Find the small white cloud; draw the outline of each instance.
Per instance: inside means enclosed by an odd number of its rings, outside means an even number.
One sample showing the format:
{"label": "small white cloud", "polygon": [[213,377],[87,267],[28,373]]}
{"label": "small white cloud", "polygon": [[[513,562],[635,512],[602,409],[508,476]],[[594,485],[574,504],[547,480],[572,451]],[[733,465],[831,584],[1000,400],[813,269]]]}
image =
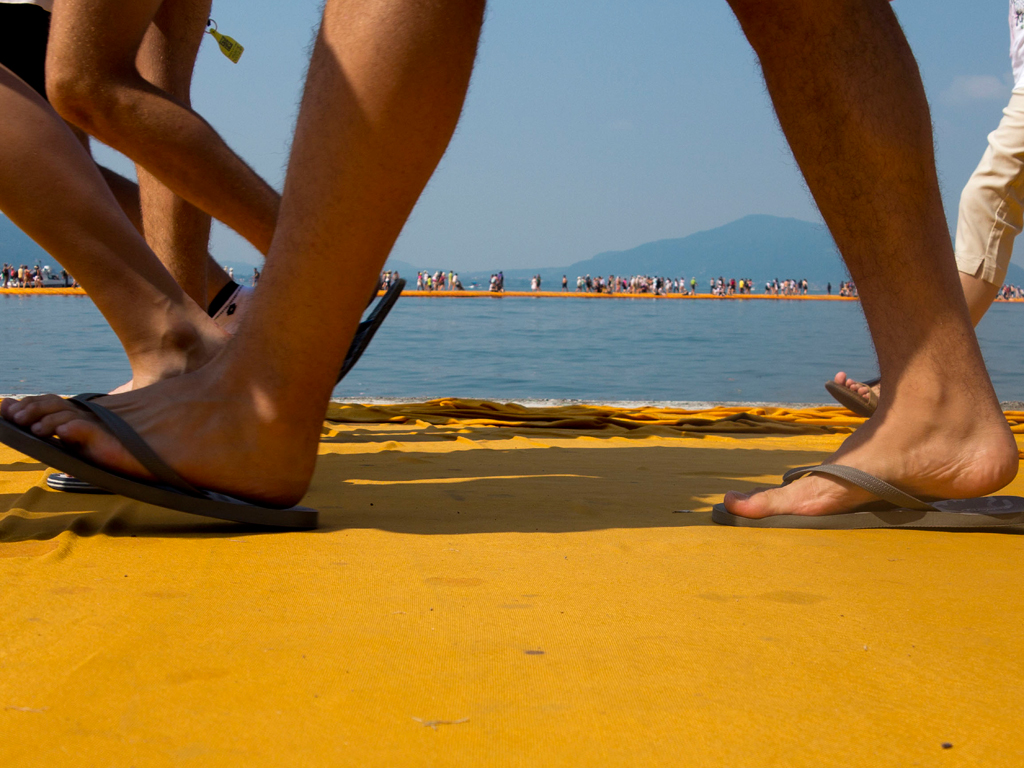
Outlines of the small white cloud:
{"label": "small white cloud", "polygon": [[991,75],[983,75],[979,76],[956,76],[949,87],[940,93],[940,101],[946,105],[955,106],[968,104],[973,102],[1006,100],[1009,96],[1009,88],[998,78]]}

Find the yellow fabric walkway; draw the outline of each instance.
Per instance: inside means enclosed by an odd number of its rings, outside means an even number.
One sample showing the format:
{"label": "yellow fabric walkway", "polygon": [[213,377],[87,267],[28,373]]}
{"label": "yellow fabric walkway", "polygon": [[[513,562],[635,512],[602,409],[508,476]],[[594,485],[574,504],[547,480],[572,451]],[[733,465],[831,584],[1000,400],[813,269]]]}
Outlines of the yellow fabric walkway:
{"label": "yellow fabric walkway", "polygon": [[[707,512],[726,490],[776,482],[787,468],[824,459],[860,421],[840,409],[687,412],[598,408],[527,409],[465,400],[402,406],[331,406],[308,504],[321,509],[322,528],[310,533],[267,533],[148,507],[116,497],[77,496],[47,491],[43,466],[0,446],[0,766],[606,766],[1024,766],[1023,536],[1003,534],[896,531],[831,532],[733,529],[712,525]],[[1024,442],[1024,413],[1006,414]],[[1024,474],[1007,492],[1024,495]]]}

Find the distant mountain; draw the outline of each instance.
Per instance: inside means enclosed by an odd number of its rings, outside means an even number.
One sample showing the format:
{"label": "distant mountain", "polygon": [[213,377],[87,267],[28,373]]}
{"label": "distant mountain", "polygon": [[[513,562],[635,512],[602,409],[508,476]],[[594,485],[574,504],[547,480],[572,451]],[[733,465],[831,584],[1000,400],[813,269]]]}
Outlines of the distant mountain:
{"label": "distant mountain", "polygon": [[1023,268],[1012,262],[1008,265],[1007,275],[1005,281],[1007,283],[1018,286],[1024,286],[1024,268]]}
{"label": "distant mountain", "polygon": [[411,284],[410,288],[415,288],[415,279],[416,273],[422,269],[407,262],[389,258],[385,265],[385,270],[393,271],[397,271],[400,277],[404,277],[409,281],[411,277]]}
{"label": "distant mountain", "polygon": [[824,226],[795,219],[761,215],[751,215],[717,228],[696,233],[684,238],[655,241],[624,251],[609,251],[569,266],[570,279],[577,274],[606,275],[654,274],[671,277],[696,276],[702,284],[712,277],[753,278],[760,287],[769,279],[806,279],[811,283],[837,283],[849,278],[829,232]]}
{"label": "distant mountain", "polygon": [[33,267],[36,263],[55,265],[56,261],[5,216],[0,212],[0,264],[5,262],[20,265],[25,264]]}
{"label": "distant mountain", "polygon": [[[577,275],[595,276],[647,274],[676,278],[696,276],[703,290],[710,278],[752,278],[762,291],[765,282],[774,279],[807,279],[812,288],[822,290],[829,281],[837,291],[839,282],[850,279],[829,232],[824,226],[795,219],[761,215],[751,215],[717,228],[696,233],[683,238],[654,241],[628,250],[603,252],[589,259],[563,267],[526,270],[509,270],[505,272],[507,287],[525,288],[533,274],[541,274],[543,288],[560,286],[562,274],[566,275],[573,289]],[[474,273],[464,276],[471,280],[489,277],[489,273]]]}

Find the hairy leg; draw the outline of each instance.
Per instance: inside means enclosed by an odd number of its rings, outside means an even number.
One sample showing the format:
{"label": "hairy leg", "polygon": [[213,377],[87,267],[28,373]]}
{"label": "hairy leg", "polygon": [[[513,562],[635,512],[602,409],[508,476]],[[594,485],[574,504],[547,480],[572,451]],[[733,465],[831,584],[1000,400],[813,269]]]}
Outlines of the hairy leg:
{"label": "hairy leg", "polygon": [[189,370],[206,362],[223,343],[222,333],[196,304],[183,293],[121,210],[98,170],[75,136],[39,95],[8,70],[0,66],[0,172],[0,207],[18,226],[69,269],[103,313],[124,346],[137,381],[147,383]]}
{"label": "hairy leg", "polygon": [[[145,236],[140,199],[139,185],[107,167],[97,165],[99,171],[125,215],[140,234]],[[207,251],[204,255],[206,279],[206,294],[198,298],[192,297],[202,307],[207,307],[222,288],[229,283],[231,278],[223,268]],[[91,155],[88,135],[74,126],[67,124],[82,144],[84,149]]]}
{"label": "hairy leg", "polygon": [[[959,204],[955,252],[960,281],[972,323],[976,327],[997,296],[1011,258],[1015,240],[1024,227],[1024,91],[1014,89],[998,127],[988,135],[988,147],[961,193]],[[834,380],[866,398],[870,388],[840,372]]]}
{"label": "hairy leg", "polygon": [[[202,306],[207,306],[207,258],[211,222],[209,214],[199,210],[173,192],[142,165],[136,164],[145,235],[148,243],[184,291]],[[210,11],[211,0],[164,0],[144,36],[136,58],[138,74],[147,81],[170,95],[183,105],[191,109],[191,84],[194,66]]]}
{"label": "hairy leg", "polygon": [[[1017,451],[986,372],[961,289],[946,228],[935,169],[929,112],[916,63],[886,0],[838,0],[824,5],[814,0],[731,0],[731,4],[759,58],[781,124],[811,191],[857,285],[886,386],[877,412],[831,459],[875,474],[912,493],[933,497],[978,495],[993,492],[1012,480],[1017,470]],[[872,498],[842,482],[812,475],[783,488],[747,496],[731,492],[725,502],[732,513],[756,517],[782,513],[821,514],[847,511]],[[907,280],[907,276],[927,276],[927,280]]]}
{"label": "hairy leg", "polygon": [[[960,272],[959,277],[968,309],[972,324],[976,327],[997,297],[1000,287],[979,277]],[[840,385],[845,386],[853,392],[859,395],[867,401],[871,391],[878,395],[881,391],[881,382],[871,386],[851,378],[846,373],[841,371],[836,374],[834,381]]]}
{"label": "hairy leg", "polygon": [[[315,47],[296,130],[279,224],[253,304],[235,338],[218,358],[198,371],[100,401],[131,423],[163,459],[194,484],[256,500],[290,505],[302,497],[312,476],[325,408],[349,340],[353,337],[365,302],[404,223],[445,150],[459,118],[473,63],[483,12],[482,0],[329,0]],[[102,427],[51,396],[2,403],[3,416],[43,434],[56,433],[94,461],[125,472],[143,474],[142,469]],[[307,286],[314,282],[344,301],[330,308],[310,298]]]}
{"label": "hairy leg", "polygon": [[[130,4],[113,0],[55,0],[47,59],[47,91],[55,108],[66,119],[138,163],[182,198],[228,225],[265,254],[270,245],[280,202],[280,196],[230,149],[212,127],[182,101],[145,79],[137,68],[137,55],[144,43],[160,47],[172,39],[158,26],[168,20],[161,15],[161,0],[139,0]],[[156,20],[158,28],[150,35],[150,24]]]}

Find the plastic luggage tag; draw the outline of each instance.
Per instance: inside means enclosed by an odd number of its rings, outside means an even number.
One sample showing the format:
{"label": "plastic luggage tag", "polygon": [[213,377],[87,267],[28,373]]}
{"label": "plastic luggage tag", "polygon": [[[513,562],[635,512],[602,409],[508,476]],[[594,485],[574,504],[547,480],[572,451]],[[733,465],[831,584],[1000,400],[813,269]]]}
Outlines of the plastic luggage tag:
{"label": "plastic luggage tag", "polygon": [[238,62],[244,51],[244,47],[232,38],[219,32],[215,21],[209,18],[207,26],[210,27],[212,24],[212,29],[207,29],[207,33],[211,35],[217,42],[220,49],[223,54],[234,63]]}

